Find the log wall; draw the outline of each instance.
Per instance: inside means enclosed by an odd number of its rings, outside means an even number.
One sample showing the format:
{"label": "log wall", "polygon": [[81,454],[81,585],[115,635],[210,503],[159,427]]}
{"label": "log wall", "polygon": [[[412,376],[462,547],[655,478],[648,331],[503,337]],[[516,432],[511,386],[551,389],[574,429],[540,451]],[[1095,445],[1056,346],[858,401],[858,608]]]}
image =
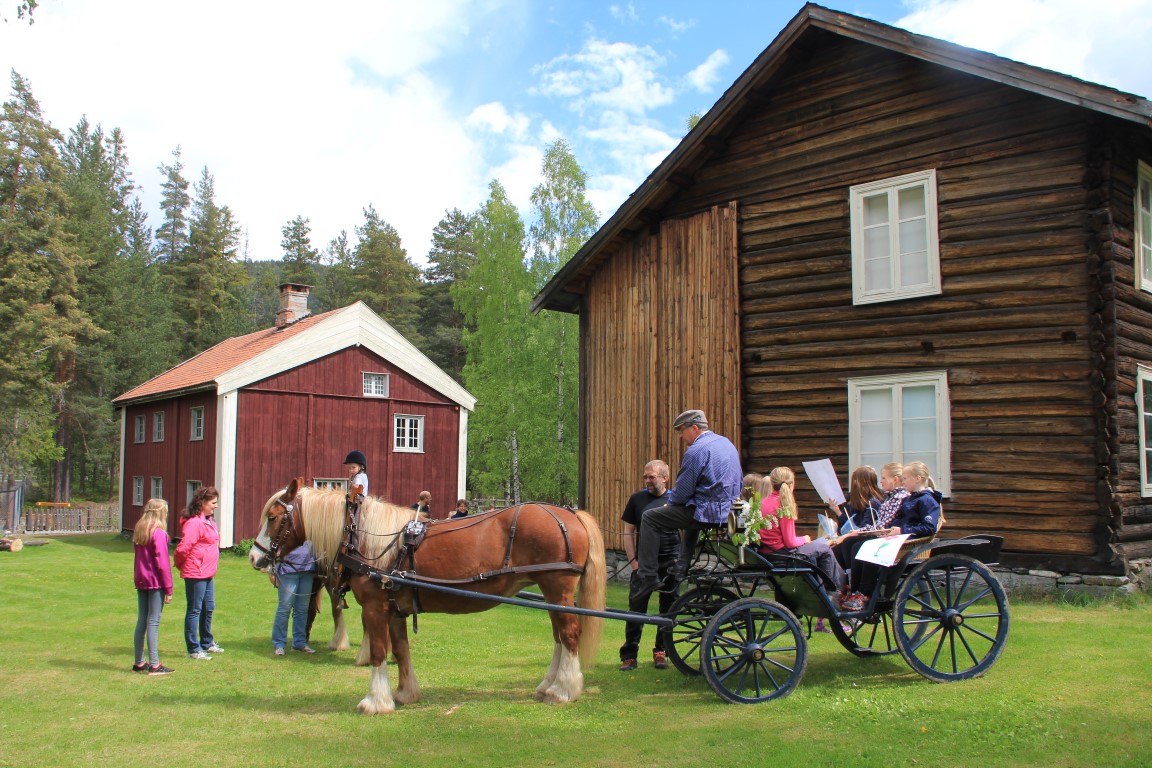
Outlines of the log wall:
{"label": "log wall", "polygon": [[[1089,193],[1099,183],[1092,162],[1102,138],[1085,110],[829,34],[776,73],[770,88],[728,135],[715,137],[719,151],[668,206],[663,215],[677,218],[734,199],[738,204],[743,389],[742,436],[746,468],[760,472],[828,455],[847,481],[847,380],[852,377],[946,370],[951,398],[952,493],[946,504],[949,534],[992,532],[1005,536],[1006,561],[1096,570],[1119,567],[1108,545],[1114,516],[1100,490],[1106,423],[1135,417],[1101,411],[1104,383],[1092,385],[1107,343],[1089,298],[1101,289],[1087,267],[1091,235],[1087,217],[1100,201]],[[942,295],[854,307],[852,303],[848,186],[931,168],[937,169]],[[1141,306],[1126,340],[1148,351],[1147,306]],[[812,521],[820,500],[801,488],[802,523]],[[1122,496],[1132,490],[1126,480],[1118,484]]]}
{"label": "log wall", "polygon": [[737,294],[737,206],[720,203],[699,214],[662,221],[657,231],[637,236],[591,277],[582,310],[583,418],[586,432],[583,487],[585,508],[598,518],[610,548],[622,549],[620,515],[630,494],[643,487],[642,468],[647,461],[658,458],[669,462],[674,480],[682,447],[671,425],[676,415],[684,409],[701,408],[709,416],[711,429],[741,444],[739,324]]}

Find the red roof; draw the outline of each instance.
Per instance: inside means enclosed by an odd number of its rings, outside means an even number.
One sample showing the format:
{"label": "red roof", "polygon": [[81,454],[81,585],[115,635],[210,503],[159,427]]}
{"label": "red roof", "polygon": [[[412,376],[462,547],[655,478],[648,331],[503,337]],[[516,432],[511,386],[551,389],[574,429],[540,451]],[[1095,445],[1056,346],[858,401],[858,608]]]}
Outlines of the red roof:
{"label": "red roof", "polygon": [[133,401],[150,400],[176,393],[214,388],[216,378],[286,340],[315,325],[338,310],[317,315],[310,315],[290,324],[228,339],[117,397],[112,401],[116,405],[125,405]]}

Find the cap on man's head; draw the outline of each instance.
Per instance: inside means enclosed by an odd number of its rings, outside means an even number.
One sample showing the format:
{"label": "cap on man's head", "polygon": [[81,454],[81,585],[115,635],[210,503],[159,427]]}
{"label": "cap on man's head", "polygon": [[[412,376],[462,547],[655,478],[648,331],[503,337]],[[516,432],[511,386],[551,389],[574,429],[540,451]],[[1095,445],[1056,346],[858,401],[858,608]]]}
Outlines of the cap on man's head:
{"label": "cap on man's head", "polygon": [[673,429],[677,430],[689,426],[698,425],[704,428],[708,428],[708,422],[704,412],[700,410],[693,409],[682,412],[673,422]]}

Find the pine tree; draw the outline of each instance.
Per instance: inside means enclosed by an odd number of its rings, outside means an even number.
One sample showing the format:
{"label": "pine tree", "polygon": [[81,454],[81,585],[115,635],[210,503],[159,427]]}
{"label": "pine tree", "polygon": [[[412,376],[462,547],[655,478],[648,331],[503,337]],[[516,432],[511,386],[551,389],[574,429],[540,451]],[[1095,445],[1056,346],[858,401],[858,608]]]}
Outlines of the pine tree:
{"label": "pine tree", "polygon": [[342,230],[339,235],[330,242],[321,258],[322,269],[319,275],[317,289],[314,294],[316,312],[326,312],[349,305],[355,301],[354,292],[356,258],[346,231]]}
{"label": "pine tree", "polygon": [[476,261],[466,275],[451,287],[451,294],[469,329],[463,332],[468,355],[463,374],[465,384],[478,399],[477,409],[469,424],[469,460],[473,487],[486,495],[505,494],[518,504],[523,490],[522,457],[523,424],[531,409],[526,376],[532,363],[525,341],[529,334],[529,305],[533,292],[533,282],[524,262],[524,227],[517,211],[498,181],[492,181],[488,200],[476,215],[475,232]]}
{"label": "pine tree", "polygon": [[175,287],[174,303],[179,317],[186,327],[185,358],[196,354],[226,338],[253,330],[254,321],[242,314],[246,305],[244,290],[250,281],[239,261],[240,230],[227,206],[219,206],[215,199],[214,180],[206,166],[195,187],[188,233],[188,244],[181,257],[170,265]]}
{"label": "pine tree", "polygon": [[165,177],[161,185],[163,221],[155,233],[155,258],[162,263],[175,264],[183,258],[183,252],[188,246],[188,210],[191,203],[189,192],[189,183],[182,175],[181,149],[178,145],[173,152],[173,161],[171,165],[162,164],[157,168]]}
{"label": "pine tree", "polygon": [[281,244],[284,254],[282,260],[282,277],[284,281],[312,286],[316,285],[317,280],[316,267],[321,259],[319,253],[311,244],[311,231],[309,219],[299,215],[282,227],[283,238]]}
{"label": "pine tree", "polygon": [[476,219],[454,208],[446,213],[433,232],[433,244],[428,256],[428,266],[424,272],[424,282],[421,287],[420,326],[424,333],[426,355],[458,381],[462,381],[462,372],[465,360],[465,351],[463,343],[464,319],[453,303],[450,292],[453,285],[466,277],[476,259],[476,248],[473,231]]}
{"label": "pine tree", "polygon": [[355,248],[354,295],[380,315],[411,342],[419,347],[422,341],[417,327],[420,271],[410,261],[395,228],[383,220],[373,207],[364,209],[365,223],[355,229],[359,240]]}
{"label": "pine tree", "polygon": [[59,422],[65,418],[74,377],[78,344],[99,334],[79,302],[77,272],[85,268],[65,229],[68,206],[64,167],[57,152],[63,137],[45,120],[26,80],[12,72],[12,98],[4,104],[0,125],[0,347],[5,351],[0,357],[0,472],[10,478],[26,471],[34,460],[60,459],[61,451],[53,437]]}

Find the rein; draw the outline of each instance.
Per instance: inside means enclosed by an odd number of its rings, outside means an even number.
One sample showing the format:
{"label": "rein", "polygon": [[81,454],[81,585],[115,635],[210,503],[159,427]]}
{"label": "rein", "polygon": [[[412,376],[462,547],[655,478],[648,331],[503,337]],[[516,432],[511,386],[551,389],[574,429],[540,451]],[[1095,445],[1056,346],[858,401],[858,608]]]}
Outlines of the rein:
{"label": "rein", "polygon": [[273,568],[280,563],[279,549],[289,531],[297,531],[299,540],[303,541],[307,538],[302,519],[298,522],[294,514],[299,498],[299,493],[291,502],[285,502],[282,498],[277,498],[274,503],[282,507],[284,511],[275,538],[271,539],[270,547],[264,547],[258,540],[254,540],[252,546],[261,552],[267,555]]}

